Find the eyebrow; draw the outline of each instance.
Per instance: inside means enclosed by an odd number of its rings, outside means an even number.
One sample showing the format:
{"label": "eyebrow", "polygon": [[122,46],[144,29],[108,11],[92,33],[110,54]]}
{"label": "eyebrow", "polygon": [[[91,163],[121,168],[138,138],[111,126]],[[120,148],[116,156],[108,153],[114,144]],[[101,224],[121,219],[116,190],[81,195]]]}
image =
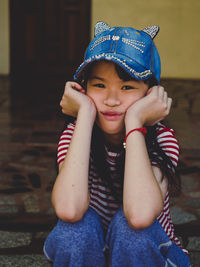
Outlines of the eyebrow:
{"label": "eyebrow", "polygon": [[97,76],[92,76],[88,78],[90,79],[89,80],[97,79],[98,80],[105,81],[105,79],[101,77]]}

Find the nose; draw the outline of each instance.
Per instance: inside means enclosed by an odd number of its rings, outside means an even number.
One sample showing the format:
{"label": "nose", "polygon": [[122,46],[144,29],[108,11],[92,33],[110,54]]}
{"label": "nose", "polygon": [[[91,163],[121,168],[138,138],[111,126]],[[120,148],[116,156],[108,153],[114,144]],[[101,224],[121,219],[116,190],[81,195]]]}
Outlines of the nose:
{"label": "nose", "polygon": [[119,96],[117,91],[114,88],[110,90],[109,89],[104,100],[104,104],[108,106],[112,107],[120,105],[120,101]]}

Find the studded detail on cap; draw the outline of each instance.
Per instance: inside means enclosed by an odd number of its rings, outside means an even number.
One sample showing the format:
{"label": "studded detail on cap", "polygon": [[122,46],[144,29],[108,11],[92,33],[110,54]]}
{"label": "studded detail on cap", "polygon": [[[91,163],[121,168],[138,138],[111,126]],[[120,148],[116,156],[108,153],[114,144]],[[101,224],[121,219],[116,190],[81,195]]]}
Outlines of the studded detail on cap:
{"label": "studded detail on cap", "polygon": [[160,59],[158,51],[152,39],[155,37],[159,30],[159,27],[155,26],[147,27],[143,31],[139,30],[129,27],[111,27],[103,22],[98,22],[95,27],[95,37],[90,43],[86,50],[83,63],[79,67],[76,71],[74,75],[74,80],[80,80],[84,79],[84,74],[87,70],[88,65],[95,61],[102,60],[106,60],[111,61],[119,65],[135,79],[142,80],[146,80],[154,75],[158,83],[160,82],[160,74],[161,70],[160,65]]}
{"label": "studded detail on cap", "polygon": [[143,51],[140,47],[145,48],[145,44],[144,42],[140,42],[136,40],[124,38],[122,38],[122,42],[126,43],[127,45],[131,46],[136,49],[140,51],[142,53],[144,53],[144,49]]}
{"label": "studded detail on cap", "polygon": [[94,29],[94,35],[95,37],[101,33],[105,31],[110,29],[111,27],[107,24],[103,22],[97,22]]}
{"label": "studded detail on cap", "polygon": [[[91,57],[86,60],[86,62],[83,62],[79,67],[77,71],[78,73],[80,68],[81,70],[83,66],[94,61],[95,60],[104,59],[110,61],[114,61],[119,63],[125,67],[129,72],[134,74],[136,77],[141,78],[141,79],[146,78],[152,75],[152,72],[150,70],[146,70],[140,73],[136,71],[127,64],[126,64],[125,60],[122,60],[117,57],[114,55],[103,53]],[[77,78],[75,75],[75,79]]]}
{"label": "studded detail on cap", "polygon": [[97,46],[101,44],[106,41],[108,41],[112,38],[111,37],[110,35],[106,35],[106,36],[101,37],[95,41],[93,45],[90,47],[90,51],[91,51]]}
{"label": "studded detail on cap", "polygon": [[155,38],[159,31],[159,27],[157,26],[152,26],[148,27],[144,29],[143,28],[143,32],[147,33],[151,38],[153,40]]}

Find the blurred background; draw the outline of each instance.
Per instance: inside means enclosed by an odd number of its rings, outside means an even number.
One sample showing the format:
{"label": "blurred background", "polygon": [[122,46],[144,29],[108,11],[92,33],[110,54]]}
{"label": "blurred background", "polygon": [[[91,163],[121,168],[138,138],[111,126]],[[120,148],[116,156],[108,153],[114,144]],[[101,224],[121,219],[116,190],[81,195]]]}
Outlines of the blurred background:
{"label": "blurred background", "polygon": [[59,104],[64,88],[65,82],[73,77],[73,73],[82,61],[85,49],[93,36],[93,29],[96,21],[103,21],[112,26],[128,26],[141,29],[151,25],[160,25],[160,31],[155,40],[161,58],[162,66],[161,84],[165,86],[169,94],[173,99],[172,111],[165,123],[174,129],[181,148],[181,153],[178,167],[182,180],[182,194],[178,197],[174,197],[171,202],[171,211],[177,235],[181,238],[183,244],[190,252],[193,266],[200,266],[200,125],[200,36],[199,32],[200,24],[200,2],[196,0],[150,0],[27,0],[0,0],[0,262],[0,266],[48,266],[42,254],[42,247],[44,239],[56,221],[55,215],[50,202],[51,189],[56,177],[56,152],[58,140],[64,126],[65,119],[60,110]]}

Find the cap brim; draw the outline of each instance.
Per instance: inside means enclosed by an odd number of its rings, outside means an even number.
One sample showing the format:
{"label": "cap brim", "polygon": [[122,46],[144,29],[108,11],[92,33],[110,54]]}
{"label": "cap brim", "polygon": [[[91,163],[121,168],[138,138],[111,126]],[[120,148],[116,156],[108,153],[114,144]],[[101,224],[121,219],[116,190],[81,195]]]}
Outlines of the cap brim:
{"label": "cap brim", "polygon": [[86,60],[81,64],[77,70],[74,75],[74,80],[80,80],[82,76],[82,75],[88,66],[93,62],[101,60],[111,61],[119,65],[126,71],[134,78],[140,80],[145,80],[151,77],[152,76],[152,72],[151,71],[146,69],[137,62],[129,58],[124,56],[125,55],[121,56],[120,54],[112,53],[104,53],[102,54],[96,55]]}

